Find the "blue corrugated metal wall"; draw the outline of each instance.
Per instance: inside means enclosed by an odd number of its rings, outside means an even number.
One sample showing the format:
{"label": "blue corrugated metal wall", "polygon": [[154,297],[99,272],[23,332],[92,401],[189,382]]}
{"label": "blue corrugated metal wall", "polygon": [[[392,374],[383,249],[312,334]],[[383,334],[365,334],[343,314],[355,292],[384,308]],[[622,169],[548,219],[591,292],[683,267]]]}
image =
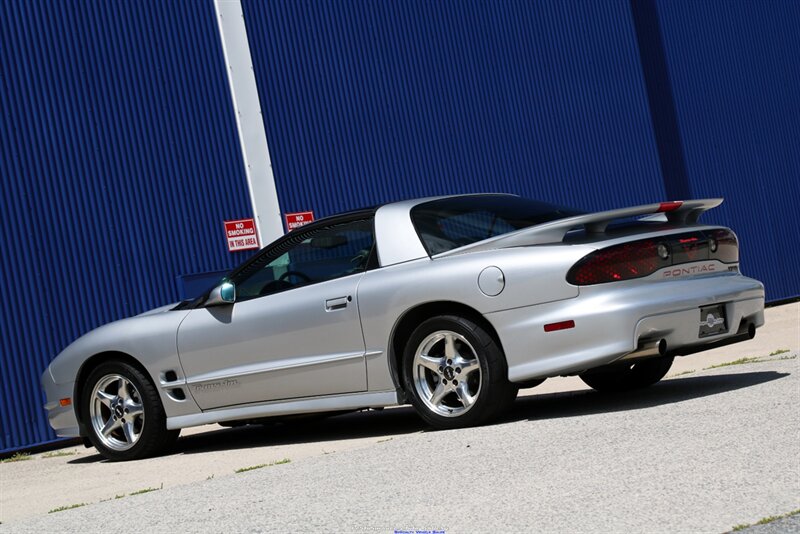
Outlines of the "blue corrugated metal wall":
{"label": "blue corrugated metal wall", "polygon": [[485,191],[512,192],[589,209],[655,201],[665,197],[629,4],[621,1],[574,2],[554,1],[491,2],[454,0],[443,2],[374,0],[315,2],[244,0],[243,5],[281,207],[285,211],[314,210],[317,215],[412,196]]}
{"label": "blue corrugated metal wall", "polygon": [[690,183],[694,197],[725,196],[726,204],[708,214],[705,220],[728,224],[734,228],[742,241],[742,270],[765,281],[768,301],[800,295],[800,278],[788,260],[800,247],[800,218],[797,214],[800,195],[800,3],[792,0],[701,2],[690,0],[658,0],[658,8]]}
{"label": "blue corrugated metal wall", "polygon": [[243,257],[227,253],[222,220],[252,216],[213,5],[209,2],[0,2],[0,147],[3,294],[1,326],[0,452],[56,438],[46,422],[39,376],[51,359],[66,345],[91,328],[177,299],[176,275],[229,268]]}

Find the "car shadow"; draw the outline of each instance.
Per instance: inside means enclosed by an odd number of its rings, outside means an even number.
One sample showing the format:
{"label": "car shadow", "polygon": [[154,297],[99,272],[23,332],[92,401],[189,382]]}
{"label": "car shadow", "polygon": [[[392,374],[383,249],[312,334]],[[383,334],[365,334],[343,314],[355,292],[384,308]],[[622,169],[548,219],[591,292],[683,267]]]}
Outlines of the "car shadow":
{"label": "car shadow", "polygon": [[[321,419],[300,419],[271,423],[246,425],[230,428],[223,428],[181,437],[173,448],[166,456],[181,454],[194,454],[220,450],[233,450],[267,446],[327,442],[394,435],[400,435],[430,430],[409,405],[381,410],[373,410],[343,414]],[[100,454],[73,459],[67,463],[78,464],[107,462]]]}
{"label": "car shadow", "polygon": [[408,434],[428,429],[411,407],[405,406],[382,410],[372,410],[339,415],[322,419],[301,419],[282,422],[241,426],[186,436],[179,440],[174,453],[193,454],[222,449],[234,449],[281,445],[327,442]]}
{"label": "car shadow", "polygon": [[683,377],[664,380],[655,385],[645,389],[625,393],[611,394],[599,393],[593,390],[585,390],[525,396],[518,398],[512,410],[504,420],[509,422],[526,419],[531,421],[538,420],[585,416],[594,414],[636,410],[676,403],[737,390],[758,385],[789,376],[789,374],[772,371],[755,372],[692,377]]}
{"label": "car shadow", "polygon": [[[431,430],[416,414],[410,406],[350,413],[319,420],[299,420],[221,429],[182,437],[168,455],[181,454],[196,454],[219,450],[236,450],[271,445],[283,445],[401,435]],[[636,410],[681,402],[755,386],[789,376],[789,374],[772,371],[675,378],[663,381],[647,389],[621,394],[603,394],[588,390],[571,391],[536,395],[527,395],[518,398],[513,407],[500,422],[505,423],[526,420],[530,421],[584,416],[601,413]],[[67,463],[76,464],[104,462],[102,456],[96,454],[75,459]]]}

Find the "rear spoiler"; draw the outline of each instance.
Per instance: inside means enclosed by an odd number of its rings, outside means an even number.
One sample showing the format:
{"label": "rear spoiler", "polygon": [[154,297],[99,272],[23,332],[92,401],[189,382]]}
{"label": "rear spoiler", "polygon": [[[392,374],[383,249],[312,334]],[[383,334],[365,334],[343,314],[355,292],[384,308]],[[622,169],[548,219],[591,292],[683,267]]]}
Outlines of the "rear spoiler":
{"label": "rear spoiler", "polygon": [[647,220],[660,220],[678,225],[695,224],[702,213],[718,206],[723,202],[723,198],[711,199],[667,202],[651,204],[574,216],[549,222],[491,238],[436,255],[437,257],[502,248],[562,242],[568,231],[582,227],[590,234],[602,234],[613,220],[642,216]]}

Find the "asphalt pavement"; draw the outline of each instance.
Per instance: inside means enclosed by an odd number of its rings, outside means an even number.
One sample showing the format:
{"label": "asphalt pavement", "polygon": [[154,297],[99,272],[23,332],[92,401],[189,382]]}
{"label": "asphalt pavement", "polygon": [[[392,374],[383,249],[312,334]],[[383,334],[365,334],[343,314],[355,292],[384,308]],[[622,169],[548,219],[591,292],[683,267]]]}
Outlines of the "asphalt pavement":
{"label": "asphalt pavement", "polygon": [[[779,515],[800,507],[800,409],[800,377],[798,359],[776,359],[767,362],[723,367],[667,380],[635,395],[609,397],[586,391],[548,394],[521,398],[506,421],[485,427],[449,431],[413,433],[365,448],[334,453],[177,487],[116,499],[8,524],[9,532],[105,532],[111,529],[123,532],[288,532],[379,532],[439,530],[450,532],[723,532],[740,523],[755,522],[768,515]],[[396,418],[400,424],[411,415],[405,408],[372,415],[376,418]]]}
{"label": "asphalt pavement", "polygon": [[800,513],[795,513],[789,517],[781,518],[762,524],[757,524],[741,530],[742,534],[800,534]]}

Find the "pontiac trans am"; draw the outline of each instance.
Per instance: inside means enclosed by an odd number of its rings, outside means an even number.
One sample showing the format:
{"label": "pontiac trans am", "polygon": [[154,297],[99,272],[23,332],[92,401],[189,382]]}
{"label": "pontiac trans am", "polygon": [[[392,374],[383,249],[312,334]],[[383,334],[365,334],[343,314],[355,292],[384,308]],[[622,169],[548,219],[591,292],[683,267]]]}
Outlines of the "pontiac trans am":
{"label": "pontiac trans am", "polygon": [[426,423],[436,428],[462,427],[490,422],[511,405],[519,389],[535,386],[550,376],[577,375],[599,392],[622,392],[653,385],[666,375],[675,357],[749,339],[764,322],[764,285],[739,273],[738,239],[730,229],[698,222],[701,213],[722,203],[721,199],[660,203],[588,214],[511,195],[489,194],[410,200],[326,218],[290,232],[258,252],[201,297],[108,324],[84,335],[59,354],[42,375],[50,423],[59,436],[80,436],[110,460],[128,460],[157,454],[173,444],[181,428],[212,423],[250,422],[296,414],[332,413],[410,403]]}

